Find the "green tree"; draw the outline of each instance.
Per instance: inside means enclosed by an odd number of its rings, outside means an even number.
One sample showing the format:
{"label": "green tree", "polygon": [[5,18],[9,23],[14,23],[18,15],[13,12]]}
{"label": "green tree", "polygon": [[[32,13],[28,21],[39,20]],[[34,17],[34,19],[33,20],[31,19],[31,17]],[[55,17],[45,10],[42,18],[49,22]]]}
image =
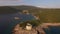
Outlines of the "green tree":
{"label": "green tree", "polygon": [[39,20],[30,20],[32,21],[27,21],[20,23],[20,26],[24,28],[27,24],[28,23],[32,25],[34,27],[35,27],[41,24]]}

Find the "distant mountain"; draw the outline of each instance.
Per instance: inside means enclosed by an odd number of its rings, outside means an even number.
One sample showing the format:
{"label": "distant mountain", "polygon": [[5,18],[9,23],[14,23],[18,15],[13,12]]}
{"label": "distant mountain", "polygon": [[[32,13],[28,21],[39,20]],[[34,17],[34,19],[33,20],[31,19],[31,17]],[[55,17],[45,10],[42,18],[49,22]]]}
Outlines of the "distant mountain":
{"label": "distant mountain", "polygon": [[0,6],[0,14],[6,14],[13,13],[17,13],[19,11],[17,9],[6,6]]}
{"label": "distant mountain", "polygon": [[[52,9],[46,8],[42,8],[38,7],[40,8],[34,6],[30,6],[23,5],[19,6],[10,6],[13,8],[20,10],[29,10],[31,13],[36,14],[40,16],[40,21],[46,23],[44,22],[48,23],[51,22],[51,23],[55,22],[59,22],[60,24],[60,9],[54,8],[55,9],[50,8]],[[31,9],[32,9],[32,10],[31,11]]]}
{"label": "distant mountain", "polygon": [[55,9],[53,10],[57,9],[60,9],[60,8],[44,8],[33,6],[25,5],[21,5],[19,6],[10,6],[10,7],[21,10],[29,10],[33,9],[44,10]]}
{"label": "distant mountain", "polygon": [[43,8],[32,6],[25,5],[21,5],[19,6],[8,6],[0,7],[0,14],[3,13],[1,14],[6,13],[6,14],[9,13],[7,14],[11,13],[15,13],[19,11],[20,12],[23,10],[27,10],[31,13],[35,15],[39,15],[40,17],[40,21],[43,22],[47,22],[45,23],[50,22],[60,22],[60,9],[55,9]]}
{"label": "distant mountain", "polygon": [[21,5],[19,6],[12,6],[10,7],[15,8],[21,10],[27,10],[34,9],[38,9],[38,7],[32,6],[25,5]]}

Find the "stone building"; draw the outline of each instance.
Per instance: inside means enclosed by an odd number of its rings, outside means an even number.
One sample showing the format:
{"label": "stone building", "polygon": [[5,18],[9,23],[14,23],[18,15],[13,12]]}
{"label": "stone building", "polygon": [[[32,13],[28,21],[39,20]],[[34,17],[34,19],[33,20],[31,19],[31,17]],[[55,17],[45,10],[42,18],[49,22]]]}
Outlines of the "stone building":
{"label": "stone building", "polygon": [[24,10],[22,11],[23,13],[28,15],[29,13],[29,11],[28,10]]}
{"label": "stone building", "polygon": [[27,22],[26,29],[27,30],[31,30],[32,29],[32,25],[28,23]]}
{"label": "stone building", "polygon": [[29,23],[26,27],[26,29],[21,29],[23,28],[19,26],[21,25],[17,24],[14,29],[13,32],[13,34],[37,34],[37,31],[35,29],[31,28],[31,25]]}

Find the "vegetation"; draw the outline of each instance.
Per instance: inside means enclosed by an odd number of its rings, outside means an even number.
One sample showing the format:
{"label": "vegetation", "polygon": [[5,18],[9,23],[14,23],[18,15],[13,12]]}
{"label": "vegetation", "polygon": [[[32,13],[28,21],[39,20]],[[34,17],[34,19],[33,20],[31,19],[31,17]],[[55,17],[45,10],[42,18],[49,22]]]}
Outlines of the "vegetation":
{"label": "vegetation", "polygon": [[[20,9],[23,10],[27,10],[31,13],[35,15],[39,15],[40,17],[40,22],[43,23],[56,23],[54,22],[59,23],[60,21],[60,8],[56,9],[58,8],[50,9],[52,8],[39,8],[32,6],[28,6],[24,5],[22,6],[14,7],[17,8],[20,10]],[[18,8],[18,7],[19,7],[20,8]]]}
{"label": "vegetation", "polygon": [[22,27],[26,27],[27,23],[31,24],[34,28],[35,27],[41,24],[40,21],[34,20],[30,20],[32,21],[27,21],[20,23],[21,28]]}
{"label": "vegetation", "polygon": [[[55,23],[56,22],[56,23],[59,23],[60,22],[60,8],[59,9],[39,8],[33,6],[26,6],[26,5],[22,5],[22,6],[11,6],[11,7],[8,7],[6,6],[6,7],[4,7],[4,9],[2,7],[0,7],[0,14],[2,10],[2,12],[5,11],[4,13],[7,13],[8,11],[11,11],[12,12],[12,11],[15,11],[16,12],[16,11],[28,10],[30,13],[32,13],[33,15],[39,15],[40,16],[40,21],[41,23]],[[14,9],[12,10],[12,9]],[[5,10],[7,10],[5,11]],[[6,9],[7,8],[7,9]],[[16,9],[16,10],[15,9]],[[6,11],[7,11],[7,12]],[[10,13],[10,12],[9,13]]]}

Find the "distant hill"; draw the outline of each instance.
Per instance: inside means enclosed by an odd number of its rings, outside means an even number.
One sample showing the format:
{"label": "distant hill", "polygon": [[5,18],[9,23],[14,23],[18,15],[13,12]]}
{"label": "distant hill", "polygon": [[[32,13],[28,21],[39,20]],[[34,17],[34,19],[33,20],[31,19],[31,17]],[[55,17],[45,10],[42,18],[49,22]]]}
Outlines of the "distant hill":
{"label": "distant hill", "polygon": [[55,9],[47,8],[40,8],[33,6],[22,5],[18,6],[11,6],[7,7],[9,6],[2,7],[4,8],[0,7],[0,12],[5,11],[4,13],[8,12],[7,13],[9,12],[10,13],[9,11],[14,12],[16,12],[24,10],[28,10],[30,13],[35,14],[40,16],[40,21],[43,22],[60,22],[60,9],[53,8]]}
{"label": "distant hill", "polygon": [[0,14],[4,14],[15,13],[19,11],[17,9],[6,6],[0,6]]}
{"label": "distant hill", "polygon": [[31,14],[32,13],[40,16],[40,21],[43,22],[47,22],[45,23],[52,22],[60,22],[60,9],[53,8],[55,9],[47,8],[39,8],[34,6],[29,6],[23,5],[19,6],[18,7],[16,6],[12,7],[20,10],[29,10]]}
{"label": "distant hill", "polygon": [[60,9],[54,9],[44,8],[40,8],[33,6],[28,6],[24,5],[26,6],[22,5],[20,6],[16,6],[12,7],[20,10],[28,10],[32,13],[40,16],[40,21],[43,22],[47,22],[45,23],[52,22],[60,22]]}
{"label": "distant hill", "polygon": [[42,10],[42,8],[40,8],[33,6],[23,5],[19,5],[21,6],[9,6],[18,10],[27,10],[31,13],[36,13],[36,10],[39,14],[39,10]]}
{"label": "distant hill", "polygon": [[10,7],[22,10],[27,10],[34,9],[38,9],[38,7],[32,6],[25,5],[21,5],[19,6],[12,6]]}

